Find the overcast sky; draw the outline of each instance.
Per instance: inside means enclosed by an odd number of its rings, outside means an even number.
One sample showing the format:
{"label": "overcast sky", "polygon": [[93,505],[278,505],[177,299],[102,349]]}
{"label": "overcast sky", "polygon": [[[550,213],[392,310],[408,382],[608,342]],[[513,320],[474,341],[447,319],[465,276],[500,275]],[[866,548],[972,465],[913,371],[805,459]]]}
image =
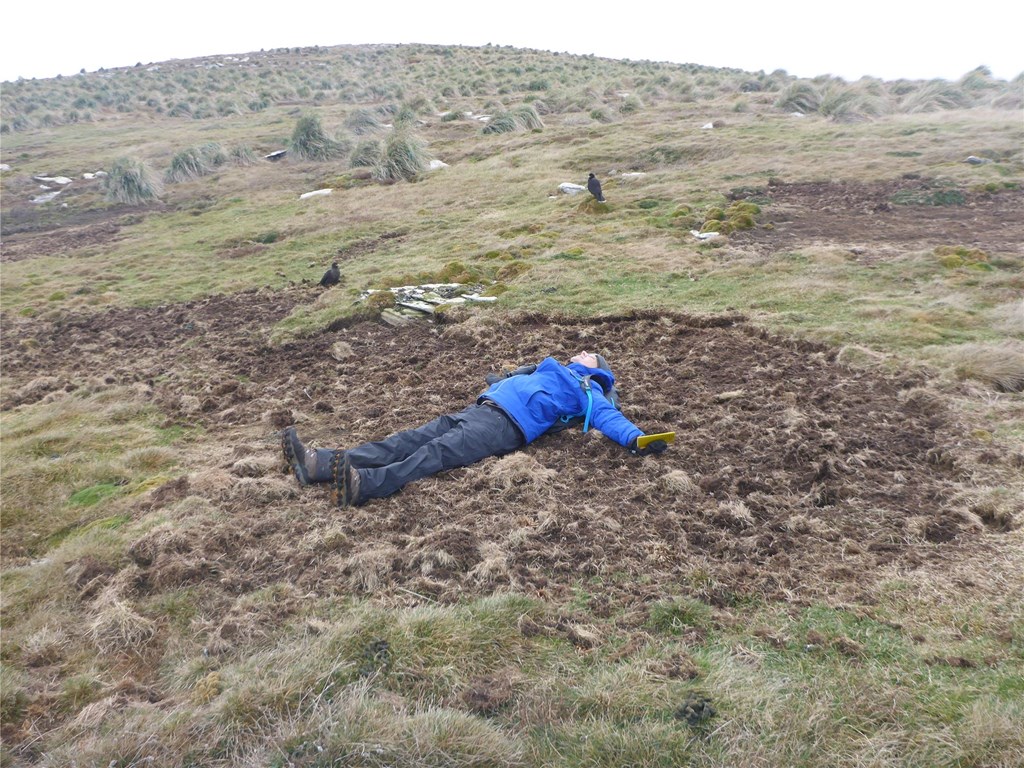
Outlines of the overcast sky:
{"label": "overcast sky", "polygon": [[1,11],[0,80],[39,78],[206,55],[236,54],[281,47],[375,43],[430,43],[475,46],[488,43],[622,59],[666,61],[770,72],[781,69],[801,78],[829,74],[852,81],[866,75],[886,79],[957,79],[978,66],[987,66],[995,77],[1008,81],[1024,70],[1024,2],[979,4],[925,3],[903,0],[861,0],[855,3],[797,0],[690,3],[680,0],[662,3],[539,0],[423,2],[312,0],[275,5],[189,0],[149,3],[121,0],[13,0]]}

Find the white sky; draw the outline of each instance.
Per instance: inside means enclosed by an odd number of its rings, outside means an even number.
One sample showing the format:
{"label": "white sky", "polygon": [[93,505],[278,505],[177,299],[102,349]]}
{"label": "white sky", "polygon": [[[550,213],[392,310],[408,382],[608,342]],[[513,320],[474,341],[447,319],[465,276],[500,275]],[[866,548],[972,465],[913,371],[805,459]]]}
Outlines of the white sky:
{"label": "white sky", "polygon": [[1008,81],[1024,70],[1024,2],[972,4],[896,0],[831,3],[826,0],[733,0],[703,4],[678,0],[609,3],[598,0],[489,0],[361,0],[302,0],[277,6],[216,0],[178,0],[150,3],[133,0],[14,0],[0,14],[0,80],[74,74],[78,72],[218,54],[230,55],[280,47],[374,43],[430,43],[475,46],[488,43],[622,59],[666,61],[770,72],[780,68],[799,78],[830,74],[852,81],[866,75],[886,79],[957,79],[977,66],[986,65],[995,77]]}

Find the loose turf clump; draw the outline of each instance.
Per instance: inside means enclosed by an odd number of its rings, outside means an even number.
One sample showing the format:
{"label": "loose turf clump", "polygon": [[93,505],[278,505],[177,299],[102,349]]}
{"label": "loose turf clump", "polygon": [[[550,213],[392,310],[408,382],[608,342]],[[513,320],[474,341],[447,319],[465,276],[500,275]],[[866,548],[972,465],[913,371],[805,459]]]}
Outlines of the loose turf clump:
{"label": "loose turf clump", "polygon": [[290,152],[296,157],[303,160],[323,161],[336,158],[344,154],[344,146],[340,143],[329,138],[324,131],[319,118],[315,115],[305,115],[299,119],[293,131],[290,143]]}
{"label": "loose turf clump", "polygon": [[121,158],[115,162],[104,181],[107,200],[132,205],[142,204],[158,199],[162,191],[159,180],[145,162],[130,158]]}
{"label": "loose turf clump", "polygon": [[90,626],[90,637],[101,652],[107,654],[118,653],[137,654],[152,639],[156,631],[156,626],[153,621],[138,614],[132,607],[120,600],[112,600],[100,610]]}
{"label": "loose turf clump", "polygon": [[717,207],[711,207],[705,213],[705,221],[701,228],[701,232],[717,232],[721,234],[730,234],[739,230],[750,229],[756,226],[756,216],[760,214],[760,208],[757,204],[747,201],[740,200],[733,203],[724,211]]}
{"label": "loose turf clump", "polygon": [[976,343],[960,345],[950,353],[956,365],[956,373],[961,378],[981,381],[1001,392],[1024,392],[1024,345],[1018,342],[1008,341],[997,344]]}
{"label": "loose turf clump", "polygon": [[934,252],[940,263],[945,268],[954,269],[964,267],[971,267],[986,270],[992,269],[988,256],[983,250],[975,248],[971,249],[961,246],[937,246]]}

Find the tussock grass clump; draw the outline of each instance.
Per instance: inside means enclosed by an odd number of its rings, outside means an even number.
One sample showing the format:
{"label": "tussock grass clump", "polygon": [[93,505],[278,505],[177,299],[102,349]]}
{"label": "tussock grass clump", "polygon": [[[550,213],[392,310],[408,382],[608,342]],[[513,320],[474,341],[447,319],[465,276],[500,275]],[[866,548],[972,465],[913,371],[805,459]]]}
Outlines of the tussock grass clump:
{"label": "tussock grass clump", "polygon": [[371,168],[381,161],[382,153],[381,143],[377,140],[369,139],[358,142],[351,155],[349,160],[351,168],[361,168],[359,167]]}
{"label": "tussock grass clump", "polygon": [[219,166],[227,162],[228,155],[218,143],[209,143],[203,146],[189,148],[175,155],[168,170],[165,175],[165,181],[172,183],[187,181],[201,177],[213,172]]}
{"label": "tussock grass clump", "polygon": [[355,135],[359,136],[378,132],[381,128],[381,122],[375,114],[369,109],[357,109],[345,119],[344,126],[348,131]]}
{"label": "tussock grass clump", "polygon": [[509,113],[502,113],[492,117],[486,126],[482,129],[482,133],[487,135],[516,132],[518,126],[514,117]]}
{"label": "tussock grass clump", "polygon": [[786,88],[776,101],[774,106],[785,111],[795,111],[807,114],[817,112],[821,102],[821,97],[813,84],[805,81],[798,81]]}
{"label": "tussock grass clump", "polygon": [[328,137],[322,127],[319,117],[315,115],[305,115],[299,118],[293,131],[289,145],[290,153],[301,160],[322,161],[336,158],[344,154],[345,150],[342,144]]}
{"label": "tussock grass clump", "polygon": [[900,105],[902,111],[910,114],[943,110],[968,108],[971,104],[971,97],[959,86],[944,80],[934,80],[909,94]]}
{"label": "tussock grass clump", "polygon": [[835,86],[827,89],[822,96],[818,111],[824,116],[841,123],[861,122],[870,118],[878,116],[882,111],[881,102],[862,89],[856,88]]}
{"label": "tussock grass clump", "polygon": [[250,146],[246,145],[240,145],[233,148],[229,154],[231,163],[237,166],[244,167],[256,165],[260,162],[260,158]]}
{"label": "tussock grass clump", "polygon": [[544,124],[534,107],[528,104],[520,106],[508,111],[496,114],[482,130],[482,134],[494,134],[514,132],[526,130],[543,130]]}
{"label": "tussock grass clump", "polygon": [[371,167],[371,174],[374,179],[381,182],[390,183],[402,180],[412,180],[428,169],[430,158],[423,141],[408,131],[396,130],[386,137],[381,148],[380,156]]}
{"label": "tussock grass clump", "polygon": [[145,162],[132,158],[119,158],[113,165],[104,180],[106,200],[131,205],[145,204],[159,199],[163,191],[160,181]]}

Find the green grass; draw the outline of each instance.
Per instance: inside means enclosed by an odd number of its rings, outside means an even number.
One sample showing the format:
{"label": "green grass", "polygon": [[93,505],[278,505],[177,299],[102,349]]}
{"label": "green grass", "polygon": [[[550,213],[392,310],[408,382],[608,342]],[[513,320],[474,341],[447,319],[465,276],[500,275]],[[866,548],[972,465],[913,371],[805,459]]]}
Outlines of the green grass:
{"label": "green grass", "polygon": [[118,498],[137,494],[167,480],[178,458],[172,447],[154,447],[173,442],[162,438],[154,425],[158,414],[118,387],[90,395],[67,394],[53,403],[29,405],[2,415],[5,500],[2,513],[5,555],[42,555],[62,541],[106,520],[101,527],[116,528],[124,519],[109,515]]}

